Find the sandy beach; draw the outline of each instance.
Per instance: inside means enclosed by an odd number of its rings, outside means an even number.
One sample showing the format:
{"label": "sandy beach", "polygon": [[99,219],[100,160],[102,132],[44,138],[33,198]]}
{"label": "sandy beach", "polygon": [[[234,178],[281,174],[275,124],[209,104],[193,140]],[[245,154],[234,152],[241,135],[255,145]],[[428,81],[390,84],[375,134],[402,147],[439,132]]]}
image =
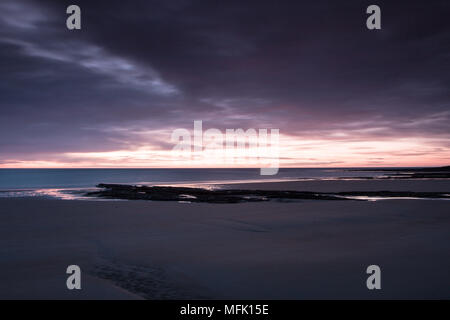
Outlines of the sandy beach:
{"label": "sandy beach", "polygon": [[[369,299],[450,298],[450,202],[437,200],[329,201],[314,201],[224,204],[218,204],[136,201],[85,201],[53,200],[38,198],[0,198],[0,295],[1,299],[47,298],[68,299],[305,299],[325,298],[340,299],[356,298]],[[82,273],[82,290],[67,290],[66,285],[66,267],[73,264],[80,265]],[[366,286],[366,267],[373,264],[380,265],[382,273],[382,290],[368,290]],[[322,183],[324,188],[359,189],[373,185],[373,181],[338,181]],[[432,189],[431,184],[441,191],[448,186],[448,181],[410,182],[408,188]],[[400,189],[408,181],[383,181],[385,189]],[[308,183],[294,182],[278,186],[286,189],[311,188]],[[256,186],[274,189],[278,184],[265,184]],[[314,189],[320,187],[316,181]]]}

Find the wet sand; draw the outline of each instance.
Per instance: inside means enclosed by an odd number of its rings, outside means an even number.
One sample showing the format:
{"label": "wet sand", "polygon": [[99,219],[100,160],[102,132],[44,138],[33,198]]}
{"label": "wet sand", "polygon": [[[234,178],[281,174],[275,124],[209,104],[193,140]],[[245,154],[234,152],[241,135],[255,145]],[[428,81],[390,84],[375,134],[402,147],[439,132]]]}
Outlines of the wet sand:
{"label": "wet sand", "polygon": [[[333,299],[450,298],[450,202],[437,200],[388,200],[372,202],[360,201],[305,201],[290,203],[195,204],[191,203],[132,201],[81,201],[17,198],[0,200],[0,299],[46,298],[67,299],[227,299]],[[67,290],[65,269],[72,264],[80,265],[82,272],[82,290]],[[366,267],[373,264],[380,265],[382,290],[367,290],[366,285]],[[345,182],[349,188],[361,188],[362,184]]]}
{"label": "wet sand", "polygon": [[229,184],[223,187],[237,189],[249,189],[272,190],[287,190],[304,191],[327,192],[360,191],[404,191],[423,192],[421,191],[433,192],[450,191],[450,179],[410,179],[406,180],[374,179],[366,180],[321,180],[299,181],[275,182],[253,183],[243,183]]}

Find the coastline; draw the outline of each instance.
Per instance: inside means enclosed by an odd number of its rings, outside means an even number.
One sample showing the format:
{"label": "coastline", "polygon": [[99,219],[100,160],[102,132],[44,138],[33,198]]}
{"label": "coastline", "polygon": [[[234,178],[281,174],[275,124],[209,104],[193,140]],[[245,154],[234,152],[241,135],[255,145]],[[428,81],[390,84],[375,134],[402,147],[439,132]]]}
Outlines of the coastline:
{"label": "coastline", "polygon": [[[450,193],[450,179],[441,179],[437,178],[423,179],[361,179],[355,178],[349,179],[345,178],[321,178],[319,179],[299,179],[281,180],[277,181],[273,180],[256,180],[240,181],[184,183],[171,183],[153,184],[156,186],[179,188],[200,188],[208,190],[237,190],[288,191],[309,192],[328,193],[351,192],[378,192],[382,191],[395,192],[413,192],[418,193],[423,192],[446,193]],[[93,192],[97,192],[102,189],[94,186],[79,188],[26,188],[14,190],[0,190],[0,198],[25,198],[32,197],[68,200],[91,200],[106,201],[119,200],[121,199],[95,198],[86,196],[87,193]],[[142,184],[126,184],[130,186]]]}
{"label": "coastline", "polygon": [[[398,198],[379,201],[335,201],[304,198],[293,201],[275,201],[228,203],[199,203],[175,198],[170,201],[132,201],[83,196],[82,201],[59,197],[56,193],[51,196],[21,197],[0,197],[0,240],[3,245],[0,249],[0,299],[376,299],[449,299],[450,265],[450,218],[448,201]],[[450,179],[318,179],[314,180],[248,182],[216,185],[212,190],[246,193],[255,190],[284,195],[287,191],[304,193],[377,192],[415,192],[419,193],[446,192],[450,191]],[[383,272],[381,291],[368,291],[365,285],[366,267],[373,264],[379,265]],[[82,290],[70,291],[65,286],[67,265],[79,265],[82,271]],[[83,190],[71,189],[79,195]],[[170,191],[182,189],[174,186]]]}

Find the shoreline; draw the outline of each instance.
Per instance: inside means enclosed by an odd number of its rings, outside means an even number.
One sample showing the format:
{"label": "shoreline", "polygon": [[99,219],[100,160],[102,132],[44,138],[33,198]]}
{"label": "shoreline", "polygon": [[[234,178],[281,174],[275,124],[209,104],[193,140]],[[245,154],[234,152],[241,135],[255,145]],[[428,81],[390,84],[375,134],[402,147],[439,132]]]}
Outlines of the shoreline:
{"label": "shoreline", "polygon": [[[385,200],[390,198],[389,195],[383,197],[373,198],[376,194],[361,194],[363,193],[386,192],[437,193],[446,194],[450,194],[450,179],[309,179],[304,180],[274,181],[258,181],[231,183],[203,184],[173,184],[168,188],[180,189],[193,186],[213,192],[227,190],[243,190],[249,191],[253,190],[270,191],[276,192],[281,191],[308,192],[328,194],[334,196],[344,192],[360,192],[359,196],[372,196],[373,200]],[[85,188],[45,188],[10,190],[0,190],[0,198],[33,198],[40,197],[52,199],[75,200],[80,200],[84,201],[96,198],[86,197],[85,193],[94,192],[98,192],[102,190],[94,186]],[[98,198],[95,200],[106,201],[116,201],[121,199]],[[390,196],[400,197],[400,194]],[[160,186],[166,186],[167,184],[157,185]],[[415,197],[412,193],[409,197]]]}

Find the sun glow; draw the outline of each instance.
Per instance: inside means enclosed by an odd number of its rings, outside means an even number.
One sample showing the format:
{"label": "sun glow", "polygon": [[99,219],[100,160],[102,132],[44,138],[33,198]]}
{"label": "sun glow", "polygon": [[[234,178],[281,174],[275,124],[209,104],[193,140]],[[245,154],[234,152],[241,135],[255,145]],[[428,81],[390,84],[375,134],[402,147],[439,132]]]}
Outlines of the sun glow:
{"label": "sun glow", "polygon": [[[279,167],[354,167],[358,166],[377,167],[404,166],[435,166],[448,165],[450,158],[450,149],[442,147],[442,141],[437,141],[424,138],[400,138],[387,140],[345,140],[341,135],[332,139],[306,139],[280,134],[279,145]],[[191,157],[187,157],[172,149],[162,149],[152,145],[126,150],[119,150],[103,152],[73,152],[42,155],[42,159],[38,160],[4,159],[0,165],[1,168],[158,168],[211,168],[260,167],[260,162],[254,157],[249,157],[242,161],[230,162],[213,152],[193,152]],[[252,154],[251,149],[236,149],[237,154]]]}

